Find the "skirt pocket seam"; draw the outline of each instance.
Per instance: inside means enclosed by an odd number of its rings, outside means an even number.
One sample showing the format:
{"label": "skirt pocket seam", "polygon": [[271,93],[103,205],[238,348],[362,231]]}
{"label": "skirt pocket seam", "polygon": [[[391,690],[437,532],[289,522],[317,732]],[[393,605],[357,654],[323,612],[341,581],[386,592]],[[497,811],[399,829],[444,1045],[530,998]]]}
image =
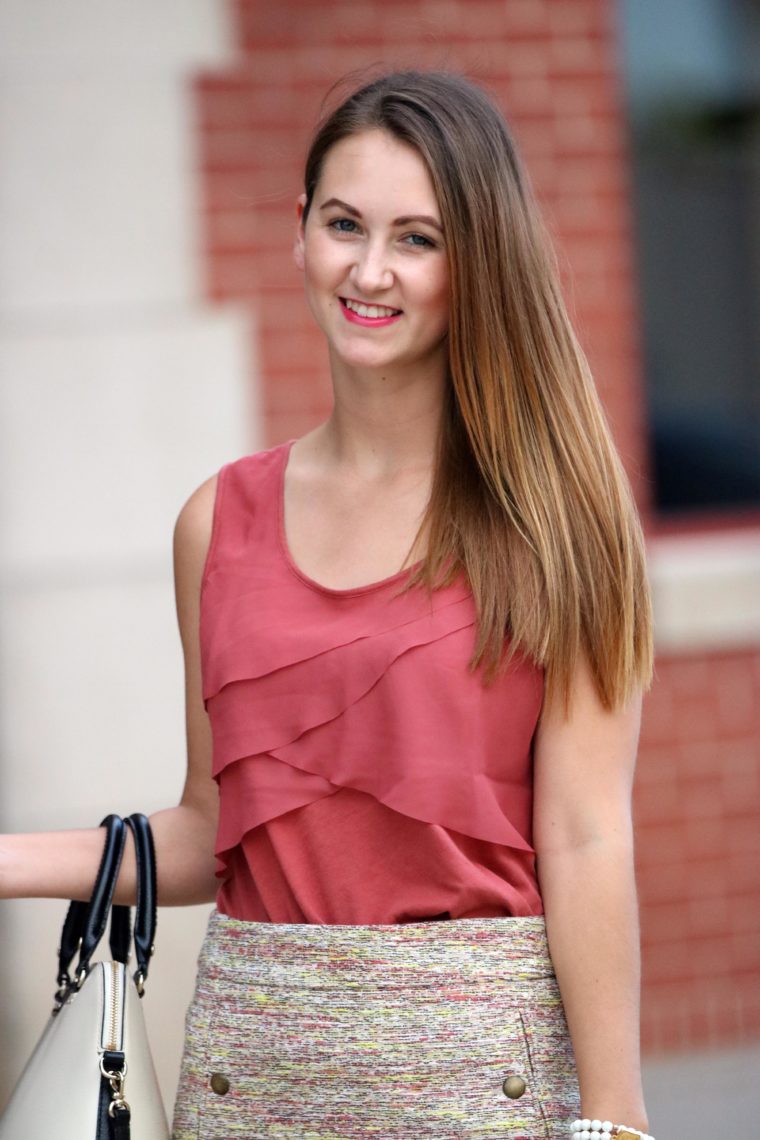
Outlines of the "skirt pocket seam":
{"label": "skirt pocket seam", "polygon": [[538,1074],[538,1068],[534,1061],[530,1037],[530,1029],[523,1011],[518,1009],[518,1015],[529,1067],[532,1084],[536,1091],[536,1102],[545,1135],[545,1140],[551,1140],[551,1133],[544,1106],[544,1089]]}

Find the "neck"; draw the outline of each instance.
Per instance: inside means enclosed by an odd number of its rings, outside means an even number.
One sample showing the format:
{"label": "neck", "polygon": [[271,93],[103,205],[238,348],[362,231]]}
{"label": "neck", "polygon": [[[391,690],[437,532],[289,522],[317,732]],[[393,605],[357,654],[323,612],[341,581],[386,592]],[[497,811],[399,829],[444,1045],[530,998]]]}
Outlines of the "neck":
{"label": "neck", "polygon": [[439,364],[426,366],[416,362],[413,375],[400,370],[362,371],[333,368],[334,407],[329,418],[319,431],[319,447],[335,462],[361,468],[368,474],[391,473],[405,467],[432,467],[438,442],[446,378]]}

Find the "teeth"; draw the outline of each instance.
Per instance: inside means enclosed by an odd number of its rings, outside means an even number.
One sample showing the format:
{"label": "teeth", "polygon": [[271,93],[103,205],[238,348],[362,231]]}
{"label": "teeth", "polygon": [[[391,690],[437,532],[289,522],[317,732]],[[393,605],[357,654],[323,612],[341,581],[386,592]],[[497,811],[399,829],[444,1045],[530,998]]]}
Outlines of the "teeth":
{"label": "teeth", "polygon": [[373,319],[382,318],[396,315],[400,311],[382,306],[372,305],[365,305],[350,299],[345,299],[344,302],[347,308],[363,317]]}

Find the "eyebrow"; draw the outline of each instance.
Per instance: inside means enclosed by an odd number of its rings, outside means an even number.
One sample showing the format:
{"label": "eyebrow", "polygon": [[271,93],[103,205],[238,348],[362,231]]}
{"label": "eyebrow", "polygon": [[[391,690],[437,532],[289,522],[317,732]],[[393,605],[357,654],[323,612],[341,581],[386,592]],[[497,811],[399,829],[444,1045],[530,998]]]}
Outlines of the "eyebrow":
{"label": "eyebrow", "polygon": [[[443,229],[440,223],[434,217],[427,215],[405,215],[394,220],[392,224],[395,226],[401,226],[409,224],[413,222],[420,222],[430,225],[441,233],[443,233]],[[323,203],[319,208],[321,211],[330,207],[338,207],[355,217],[361,219],[361,213],[354,207],[337,198],[331,198]]]}

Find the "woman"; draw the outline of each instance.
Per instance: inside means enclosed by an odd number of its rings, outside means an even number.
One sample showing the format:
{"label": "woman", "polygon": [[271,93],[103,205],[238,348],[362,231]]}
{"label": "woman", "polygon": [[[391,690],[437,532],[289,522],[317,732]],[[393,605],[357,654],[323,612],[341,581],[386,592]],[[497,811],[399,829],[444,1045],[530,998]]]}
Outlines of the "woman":
{"label": "woman", "polygon": [[[176,590],[187,677],[188,776],[181,804],[153,816],[163,904],[218,901],[200,959],[175,1117],[175,1140],[197,1137],[559,1137],[647,1133],[638,1057],[638,960],[630,801],[642,693],[651,672],[650,618],[639,524],[587,368],[563,307],[548,247],[503,119],[480,90],[457,75],[408,72],[383,77],[355,92],[320,125],[308,156],[294,253],[312,313],[327,342],[335,404],[328,421],[299,441],[232,463],[195,493],[180,513],[175,536]],[[95,831],[7,838],[2,853],[2,894],[87,895],[100,852]],[[118,888],[121,899],[133,897],[133,870],[126,865]]]}

